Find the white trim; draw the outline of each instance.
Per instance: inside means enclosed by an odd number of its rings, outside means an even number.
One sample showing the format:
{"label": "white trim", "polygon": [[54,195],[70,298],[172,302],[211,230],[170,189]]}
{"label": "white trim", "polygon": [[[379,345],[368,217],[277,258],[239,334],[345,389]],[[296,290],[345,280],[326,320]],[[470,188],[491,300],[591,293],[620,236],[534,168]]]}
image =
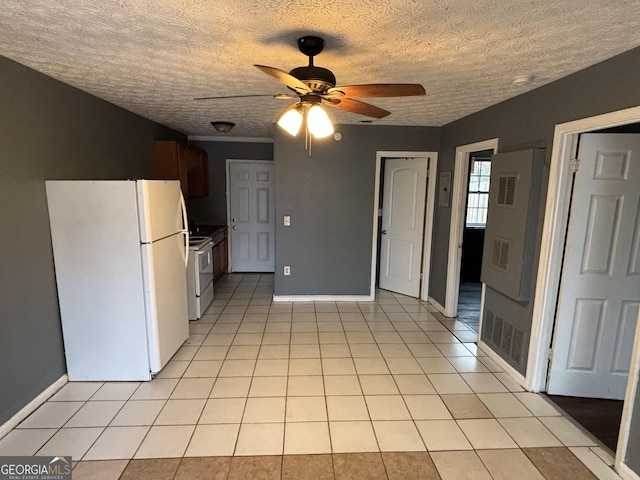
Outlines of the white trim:
{"label": "white trim", "polygon": [[440,313],[444,315],[445,314],[445,310],[443,306],[436,300],[432,297],[428,297],[428,303],[429,303],[435,307]]}
{"label": "white trim", "polygon": [[[231,163],[253,163],[251,164],[260,163],[269,164],[274,166],[274,173],[275,171],[275,163],[271,160],[258,160],[236,159],[225,159],[225,171],[226,179],[225,188],[226,206],[227,226],[228,230],[227,239],[227,273],[233,273],[231,257],[231,238],[232,232],[230,205],[231,205],[230,198],[230,185],[229,181],[230,167]],[[276,226],[274,217],[274,229]],[[271,272],[260,272],[263,273],[273,273]],[[275,188],[275,178],[274,180],[274,190]],[[245,273],[244,271],[239,273]]]}
{"label": "white trim", "polygon": [[636,328],[640,323],[640,312],[639,312],[637,321],[632,353],[624,402],[617,444],[615,466],[620,467],[623,463],[626,450],[627,451],[630,432],[633,408],[635,402],[637,398],[636,393],[638,387],[640,370],[640,328]]}
{"label": "white trim", "polygon": [[357,296],[359,295],[273,295],[273,302],[371,302],[375,300],[375,296],[365,295]]}
{"label": "white trim", "polygon": [[372,228],[372,250],[371,254],[372,258],[371,263],[371,267],[370,296],[375,298],[377,263],[378,241],[379,204],[380,196],[380,187],[381,179],[380,180],[381,171],[382,157],[378,151],[376,157],[376,161],[374,185],[374,196]]}
{"label": "white trim", "polygon": [[618,473],[621,478],[625,480],[640,480],[640,476],[638,475],[634,472],[625,464],[621,464],[618,469]]}
{"label": "white trim", "polygon": [[[617,480],[621,478],[613,469],[610,465],[607,464],[603,458],[599,455],[590,447],[571,447],[570,445],[569,449],[591,472],[596,478],[604,480]],[[577,426],[580,427],[587,436],[595,439],[591,433],[587,431],[577,422]]]}
{"label": "white trim", "polygon": [[484,309],[486,290],[486,284],[483,282],[481,282],[481,292],[480,309],[479,313],[478,332],[478,338],[480,338],[482,330],[484,317]]}
{"label": "white trim", "polygon": [[524,376],[520,373],[511,365],[507,362],[501,357],[488,345],[483,341],[479,339],[477,345],[484,353],[510,376],[516,382],[520,385],[524,387],[526,381]]}
{"label": "white trim", "polygon": [[188,141],[200,141],[223,142],[250,143],[274,143],[274,139],[266,137],[245,137],[213,136],[188,136]]}
{"label": "white trim", "polygon": [[456,148],[453,183],[451,191],[452,204],[451,211],[446,283],[445,290],[445,317],[456,317],[459,292],[462,244],[463,238],[467,187],[468,185],[469,157],[472,152],[491,149],[496,153],[498,149],[498,138],[488,140],[460,146]]}
{"label": "white trim", "polygon": [[433,222],[435,211],[436,184],[438,161],[438,154],[428,157],[428,165],[427,194],[425,210],[425,215],[423,249],[423,262],[422,271],[423,275],[420,295],[420,299],[424,301],[428,300],[430,283],[432,256],[431,256],[433,237]]}
{"label": "white trim", "polygon": [[7,435],[15,427],[49,399],[52,396],[66,384],[68,383],[68,375],[64,374],[49,386],[8,420],[4,424],[0,425],[0,439]]}
{"label": "white trim", "polygon": [[432,238],[435,196],[436,192],[437,152],[417,151],[376,151],[376,164],[374,190],[372,246],[371,279],[370,296],[375,299],[375,286],[377,266],[378,236],[378,219],[380,194],[381,166],[383,158],[401,158],[405,157],[426,158],[428,170],[424,224],[423,253],[422,271],[423,275],[420,294],[420,299],[425,301],[428,297],[431,259]]}
{"label": "white trim", "polygon": [[[575,151],[578,137],[581,133],[633,123],[640,122],[640,106],[630,108],[556,125],[550,164],[550,168],[536,285],[532,318],[532,326],[525,389],[536,392],[545,390],[548,370],[547,352],[552,340],[555,311],[557,305],[561,266],[569,212],[572,177],[569,167],[571,159]],[[615,465],[616,471],[630,473],[623,462],[628,445],[630,415],[635,401],[635,389],[629,385],[638,383],[637,377],[640,365],[640,346],[638,342],[638,329],[636,329],[636,337],[630,367],[630,372],[624,404],[624,419],[621,425],[619,440],[620,446],[617,450]],[[638,478],[637,474],[630,474],[627,478]]]}

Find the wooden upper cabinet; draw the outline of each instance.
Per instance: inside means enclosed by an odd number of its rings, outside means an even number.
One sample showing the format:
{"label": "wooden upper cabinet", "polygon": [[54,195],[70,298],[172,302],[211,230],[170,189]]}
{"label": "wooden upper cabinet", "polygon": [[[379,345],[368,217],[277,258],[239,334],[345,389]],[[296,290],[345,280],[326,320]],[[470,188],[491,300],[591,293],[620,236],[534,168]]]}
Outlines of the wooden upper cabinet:
{"label": "wooden upper cabinet", "polygon": [[208,164],[207,152],[199,149],[189,149],[188,157],[188,167],[187,171],[189,190],[189,196],[204,196],[209,193]]}
{"label": "wooden upper cabinet", "polygon": [[209,191],[208,170],[208,161],[206,152],[200,149],[182,145],[174,141],[157,141],[154,145],[155,178],[160,179],[175,179],[180,181],[182,191],[184,195],[190,197],[203,196],[207,195]]}

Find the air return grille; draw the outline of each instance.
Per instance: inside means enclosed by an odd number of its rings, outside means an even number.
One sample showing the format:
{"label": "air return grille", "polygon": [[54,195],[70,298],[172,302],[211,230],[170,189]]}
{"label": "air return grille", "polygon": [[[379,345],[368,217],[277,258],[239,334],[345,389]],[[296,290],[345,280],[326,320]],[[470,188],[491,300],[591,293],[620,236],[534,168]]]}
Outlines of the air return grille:
{"label": "air return grille", "polygon": [[500,316],[495,314],[493,311],[486,309],[483,319],[483,327],[482,340],[491,345],[500,353],[504,355],[508,360],[514,362],[518,365],[522,365],[523,360],[524,342],[525,336],[524,332],[511,323]]}

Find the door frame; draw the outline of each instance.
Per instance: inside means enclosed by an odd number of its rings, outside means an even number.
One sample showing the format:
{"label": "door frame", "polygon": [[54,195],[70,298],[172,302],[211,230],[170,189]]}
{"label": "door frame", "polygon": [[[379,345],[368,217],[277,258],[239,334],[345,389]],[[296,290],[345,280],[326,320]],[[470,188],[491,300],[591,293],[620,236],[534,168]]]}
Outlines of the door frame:
{"label": "door frame", "polygon": [[[498,137],[487,140],[456,147],[453,184],[451,192],[452,198],[447,269],[445,292],[445,302],[443,314],[447,317],[456,317],[458,304],[461,267],[461,259],[464,224],[466,216],[466,206],[469,172],[470,154],[477,151],[493,149],[496,154],[498,150]],[[484,286],[482,298],[484,298]]]}
{"label": "door frame", "polygon": [[425,151],[376,151],[376,163],[373,206],[373,218],[371,275],[370,300],[375,299],[378,245],[379,207],[381,178],[382,172],[382,159],[389,157],[395,158],[410,157],[423,158],[427,159],[428,169],[424,223],[424,229],[422,259],[422,280],[420,290],[420,300],[428,301],[431,259],[432,240],[436,185],[436,178],[438,153]]}
{"label": "door frame", "polygon": [[[568,225],[573,174],[570,167],[576,153],[579,135],[596,130],[640,122],[640,106],[577,120],[556,125],[549,169],[549,179],[547,192],[533,309],[531,334],[525,385],[526,390],[536,392],[545,391],[549,365],[548,358],[553,337],[555,312],[558,300],[563,256]],[[640,328],[636,328],[634,348],[632,354],[615,464],[615,469],[620,472],[626,471],[630,478],[638,478],[622,463],[627,449],[631,418],[640,368]]]}
{"label": "door frame", "polygon": [[[231,238],[232,232],[231,218],[230,185],[230,167],[232,163],[240,163],[263,164],[272,165],[275,173],[275,163],[271,160],[257,160],[235,159],[225,159],[225,189],[226,209],[228,236],[227,247],[228,269],[228,273],[233,273],[231,257],[232,249],[231,247],[232,243]],[[275,205],[274,203],[274,242],[275,240]],[[275,179],[273,185],[274,195],[275,199]],[[275,258],[275,243],[274,245],[274,256]]]}

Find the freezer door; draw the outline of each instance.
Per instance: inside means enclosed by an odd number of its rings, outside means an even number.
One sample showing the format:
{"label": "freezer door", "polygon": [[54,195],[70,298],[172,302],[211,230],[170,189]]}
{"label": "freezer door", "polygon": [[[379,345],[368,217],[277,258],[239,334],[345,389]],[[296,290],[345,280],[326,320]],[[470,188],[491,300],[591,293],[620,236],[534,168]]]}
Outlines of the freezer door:
{"label": "freezer door", "polygon": [[175,234],[152,243],[141,245],[144,280],[148,346],[150,367],[152,373],[157,373],[162,369],[188,337],[189,331],[186,277],[186,269],[183,257],[184,253],[183,238],[181,234]]}
{"label": "freezer door", "polygon": [[138,180],[136,183],[137,187],[140,228],[140,242],[149,243],[179,232],[184,232],[188,230],[188,226],[184,202],[178,180]]}

